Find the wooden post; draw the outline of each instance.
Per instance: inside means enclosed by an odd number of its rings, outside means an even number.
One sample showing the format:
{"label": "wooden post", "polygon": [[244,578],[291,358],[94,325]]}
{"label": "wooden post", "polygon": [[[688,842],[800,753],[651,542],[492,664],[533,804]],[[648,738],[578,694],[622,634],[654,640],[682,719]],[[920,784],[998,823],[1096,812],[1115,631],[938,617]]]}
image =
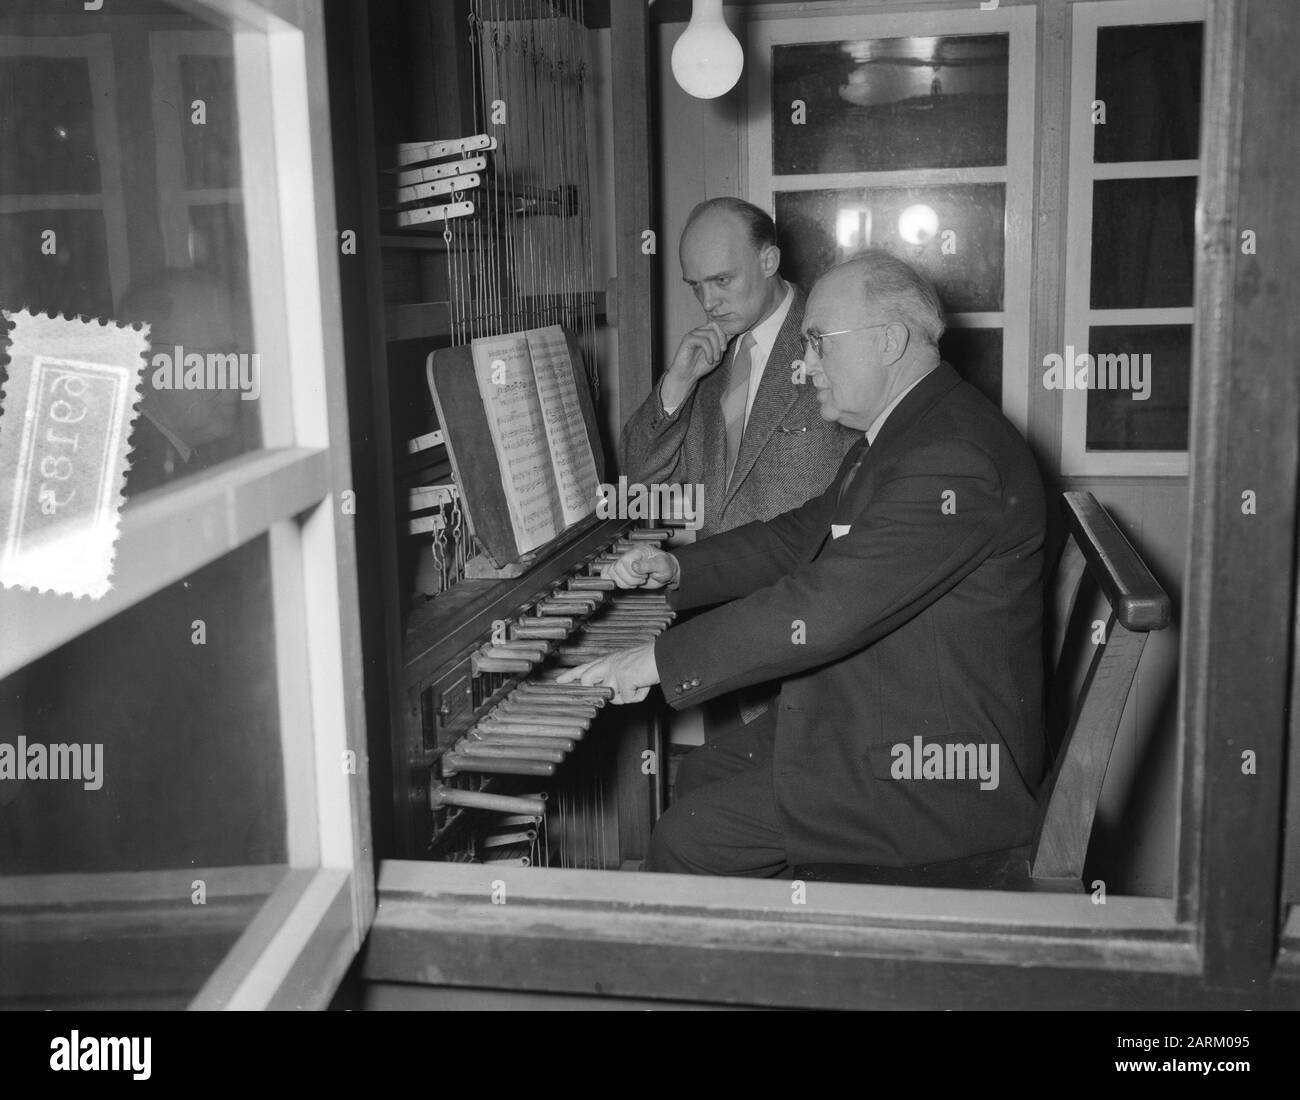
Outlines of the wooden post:
{"label": "wooden post", "polygon": [[1267,979],[1273,967],[1280,897],[1280,854],[1288,676],[1293,635],[1290,611],[1295,591],[1298,442],[1300,379],[1294,356],[1300,341],[1300,316],[1294,308],[1295,257],[1300,254],[1300,144],[1279,140],[1285,120],[1300,112],[1300,30],[1290,0],[1212,0],[1206,30],[1205,111],[1193,377],[1190,551],[1183,642],[1184,765],[1177,895],[1180,915],[1197,919],[1206,985],[1214,988],[1249,988]]}
{"label": "wooden post", "polygon": [[[656,224],[653,181],[649,15],[649,4],[633,0],[610,3],[615,222],[617,278],[617,301],[606,307],[617,320],[618,385],[617,416],[619,431],[651,390],[657,360],[659,313],[658,247],[661,227]],[[653,706],[637,707],[618,746],[618,770],[622,788],[637,795],[619,801],[621,859],[638,860],[646,855],[648,827],[657,815],[660,792],[658,769],[663,765],[660,734]],[[644,751],[653,752],[654,774],[647,776],[642,770]],[[655,252],[646,253],[645,231],[655,233]]]}
{"label": "wooden post", "polygon": [[618,421],[621,428],[650,391],[657,354],[658,282],[658,255],[643,253],[643,235],[648,229],[660,237],[660,227],[655,225],[649,60],[649,11],[647,3],[628,0],[610,5],[616,253],[617,276]]}

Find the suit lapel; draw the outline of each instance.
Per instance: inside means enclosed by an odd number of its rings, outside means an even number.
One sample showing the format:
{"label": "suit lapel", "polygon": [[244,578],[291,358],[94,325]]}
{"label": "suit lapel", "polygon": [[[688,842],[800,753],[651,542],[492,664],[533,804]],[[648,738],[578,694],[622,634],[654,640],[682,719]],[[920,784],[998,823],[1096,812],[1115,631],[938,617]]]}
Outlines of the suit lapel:
{"label": "suit lapel", "polygon": [[802,293],[794,287],[794,298],[769,354],[746,426],[734,471],[723,502],[724,509],[745,481],[778,425],[798,398],[798,392],[791,381],[792,363],[800,357],[801,344],[800,340],[804,302]]}

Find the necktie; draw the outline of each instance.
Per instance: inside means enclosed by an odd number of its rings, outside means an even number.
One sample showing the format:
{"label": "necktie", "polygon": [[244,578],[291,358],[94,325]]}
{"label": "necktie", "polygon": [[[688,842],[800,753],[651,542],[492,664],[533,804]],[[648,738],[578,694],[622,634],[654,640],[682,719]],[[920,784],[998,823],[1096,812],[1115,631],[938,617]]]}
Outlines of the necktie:
{"label": "necktie", "polygon": [[736,463],[745,424],[751,369],[751,350],[755,342],[752,333],[745,333],[731,362],[727,384],[721,404],[725,422],[727,454],[726,475],[729,482]]}
{"label": "necktie", "polygon": [[870,444],[864,435],[861,441],[855,445],[854,450],[856,457],[842,481],[837,497],[837,503],[841,503],[850,485],[857,473],[869,448]]}

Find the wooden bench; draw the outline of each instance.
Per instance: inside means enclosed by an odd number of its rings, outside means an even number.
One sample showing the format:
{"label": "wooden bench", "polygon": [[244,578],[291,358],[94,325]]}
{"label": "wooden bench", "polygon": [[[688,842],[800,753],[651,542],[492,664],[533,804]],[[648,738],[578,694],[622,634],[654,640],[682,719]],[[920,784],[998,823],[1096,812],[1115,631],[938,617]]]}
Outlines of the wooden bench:
{"label": "wooden bench", "polygon": [[[1047,692],[1049,748],[1054,714],[1066,720],[1054,764],[1039,791],[1039,816],[1032,845],[947,862],[903,868],[838,864],[808,864],[794,867],[797,880],[963,888],[1083,891],[1083,868],[1100,793],[1121,720],[1148,634],[1168,626],[1171,616],[1171,601],[1102,505],[1088,492],[1063,493],[1067,537],[1049,592],[1044,628],[1049,660]],[[1092,645],[1093,618],[1078,600],[1086,574],[1097,583],[1110,609],[1103,643]],[[1078,692],[1072,692],[1074,657],[1092,651],[1091,661]]]}

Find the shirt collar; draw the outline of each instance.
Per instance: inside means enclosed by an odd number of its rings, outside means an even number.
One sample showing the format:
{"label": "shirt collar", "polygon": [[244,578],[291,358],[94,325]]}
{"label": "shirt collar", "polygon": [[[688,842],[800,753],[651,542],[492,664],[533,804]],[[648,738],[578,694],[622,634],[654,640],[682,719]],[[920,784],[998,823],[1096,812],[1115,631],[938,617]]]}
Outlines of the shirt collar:
{"label": "shirt collar", "polygon": [[926,378],[931,371],[927,371],[893,399],[890,403],[873,422],[865,433],[868,445],[874,445],[875,440],[888,417],[904,398],[922,381]]}
{"label": "shirt collar", "polygon": [[785,289],[785,296],[781,303],[770,316],[750,330],[756,347],[764,358],[770,355],[771,350],[789,312],[794,297],[793,288],[782,280]]}

